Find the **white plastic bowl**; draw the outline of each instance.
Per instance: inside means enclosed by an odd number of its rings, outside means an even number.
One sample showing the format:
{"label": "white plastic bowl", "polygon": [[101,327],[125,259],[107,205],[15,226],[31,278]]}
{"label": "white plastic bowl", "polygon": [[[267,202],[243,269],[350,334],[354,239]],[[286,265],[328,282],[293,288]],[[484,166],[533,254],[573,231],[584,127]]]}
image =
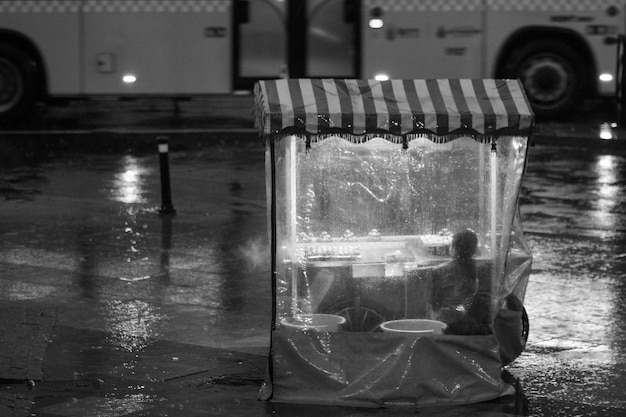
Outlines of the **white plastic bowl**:
{"label": "white plastic bowl", "polygon": [[326,314],[302,314],[291,317],[285,317],[280,320],[281,325],[291,329],[336,332],[341,330],[341,326],[346,322],[346,318],[341,316]]}
{"label": "white plastic bowl", "polygon": [[442,334],[447,327],[445,323],[436,320],[420,319],[404,319],[402,320],[397,320],[384,322],[380,326],[384,332],[420,334]]}

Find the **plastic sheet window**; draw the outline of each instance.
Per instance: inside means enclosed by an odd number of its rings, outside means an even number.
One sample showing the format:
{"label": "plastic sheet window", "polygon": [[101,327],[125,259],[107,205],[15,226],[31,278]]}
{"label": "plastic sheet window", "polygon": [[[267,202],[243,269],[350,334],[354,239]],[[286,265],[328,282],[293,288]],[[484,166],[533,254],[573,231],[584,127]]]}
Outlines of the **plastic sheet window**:
{"label": "plastic sheet window", "polygon": [[431,288],[411,288],[411,277],[450,260],[450,246],[453,234],[459,230],[471,229],[478,238],[477,262],[483,264],[487,276],[482,290],[488,293],[492,309],[517,283],[504,277],[509,241],[524,164],[526,142],[524,138],[506,137],[498,139],[496,150],[469,137],[460,138],[441,145],[423,137],[410,141],[406,150],[401,144],[377,137],[361,144],[337,136],[314,142],[308,150],[303,139],[293,136],[276,142],[274,158],[267,158],[274,170],[276,257],[276,297],[277,321],[300,314],[319,313],[349,315],[355,307],[370,312],[369,317],[362,317],[347,330],[370,331],[385,320],[404,318],[435,318]]}

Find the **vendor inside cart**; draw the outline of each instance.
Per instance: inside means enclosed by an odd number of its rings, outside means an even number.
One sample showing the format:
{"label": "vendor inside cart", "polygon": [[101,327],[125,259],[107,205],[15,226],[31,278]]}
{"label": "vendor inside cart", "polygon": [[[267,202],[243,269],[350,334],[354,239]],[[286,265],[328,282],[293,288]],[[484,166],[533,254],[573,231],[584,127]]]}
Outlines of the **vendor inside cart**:
{"label": "vendor inside cart", "polygon": [[479,275],[475,259],[478,251],[478,240],[476,235],[470,228],[456,233],[453,237],[450,249],[451,260],[433,269],[432,305],[434,318],[444,322],[448,325],[447,334],[483,334],[490,331],[487,323],[489,315],[489,303],[481,289],[483,280]]}

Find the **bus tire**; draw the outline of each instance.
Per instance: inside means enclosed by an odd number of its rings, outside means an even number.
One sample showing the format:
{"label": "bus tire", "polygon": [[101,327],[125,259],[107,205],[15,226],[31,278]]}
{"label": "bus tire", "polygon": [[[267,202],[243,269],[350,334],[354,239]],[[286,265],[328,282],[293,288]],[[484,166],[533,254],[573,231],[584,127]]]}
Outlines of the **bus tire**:
{"label": "bus tire", "polygon": [[536,115],[540,117],[557,117],[565,114],[572,110],[574,106],[579,105],[589,91],[588,81],[590,72],[587,65],[575,48],[565,41],[546,39],[548,40],[533,41],[519,46],[509,55],[503,68],[504,78],[519,78],[524,86],[526,93]]}
{"label": "bus tire", "polygon": [[13,122],[30,111],[34,105],[37,99],[39,88],[39,79],[36,61],[28,54],[10,43],[0,42],[0,123],[8,123]]}

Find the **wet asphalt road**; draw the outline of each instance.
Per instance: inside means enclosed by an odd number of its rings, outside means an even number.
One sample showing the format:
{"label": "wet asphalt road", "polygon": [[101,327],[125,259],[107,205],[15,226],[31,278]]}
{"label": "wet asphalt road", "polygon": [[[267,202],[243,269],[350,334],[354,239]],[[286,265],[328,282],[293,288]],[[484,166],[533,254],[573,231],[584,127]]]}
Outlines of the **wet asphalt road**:
{"label": "wet asphalt road", "polygon": [[[0,303],[44,307],[57,311],[57,335],[47,352],[59,360],[48,359],[43,378],[67,380],[97,373],[127,378],[141,372],[143,380],[152,382],[191,374],[205,369],[196,363],[184,369],[161,367],[157,372],[142,365],[141,357],[160,345],[170,361],[179,362],[177,353],[166,350],[169,342],[263,357],[268,345],[271,307],[264,180],[264,149],[257,139],[249,116],[249,96],[174,105],[170,102],[74,105],[42,113],[0,135]],[[472,407],[462,412],[478,416],[536,415],[541,416],[626,416],[626,146],[621,138],[606,142],[598,139],[601,116],[555,123],[541,122],[535,146],[531,148],[520,204],[524,229],[534,255],[533,272],[525,300],[531,328],[527,350],[508,370],[523,382],[523,408]],[[173,201],[177,216],[158,215],[161,202],[156,136],[169,136]],[[86,415],[96,406],[82,399],[69,408],[43,395],[33,407],[41,415]],[[142,413],[152,403],[142,390],[125,390],[125,412],[109,415],[171,415]],[[87,339],[79,357],[69,355],[58,337]],[[254,405],[255,412],[240,415],[308,415],[297,407],[284,413]],[[458,415],[459,408],[431,411],[427,415]],[[240,395],[253,404],[254,382]],[[212,415],[239,415],[223,410]],[[362,415],[358,412],[341,410],[346,415]],[[259,366],[253,379],[260,382]]]}

